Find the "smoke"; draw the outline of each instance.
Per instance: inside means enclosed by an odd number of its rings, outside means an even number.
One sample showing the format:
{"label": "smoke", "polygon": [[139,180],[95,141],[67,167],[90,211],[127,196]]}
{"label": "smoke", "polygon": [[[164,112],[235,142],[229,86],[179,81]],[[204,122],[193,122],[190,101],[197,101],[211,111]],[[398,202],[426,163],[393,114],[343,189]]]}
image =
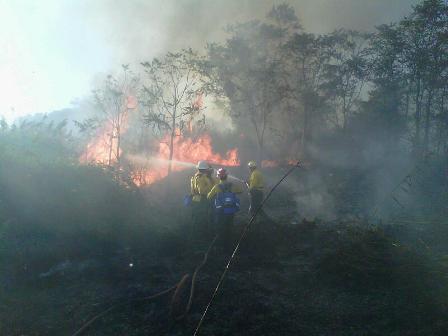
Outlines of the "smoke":
{"label": "smoke", "polygon": [[[226,1],[192,0],[141,0],[119,1],[107,0],[89,1],[49,0],[37,3],[30,0],[0,2],[0,36],[4,41],[6,52],[0,59],[0,73],[7,83],[3,88],[5,99],[0,101],[0,113],[12,120],[16,117],[68,107],[74,99],[83,97],[91,90],[94,77],[99,73],[111,73],[122,64],[129,64],[137,68],[140,62],[149,60],[166,52],[188,47],[200,50],[209,42],[220,42],[226,38],[225,27],[233,23],[263,18],[272,6],[285,2],[276,0],[230,0]],[[409,13],[411,5],[416,4],[418,0],[337,0],[296,0],[288,1],[295,9],[305,29],[314,33],[325,33],[341,27],[352,29],[371,30],[377,25],[394,21]]]}
{"label": "smoke", "polygon": [[[52,12],[51,30],[67,38],[55,48],[48,47],[47,50],[57,50],[66,68],[73,68],[75,73],[88,71],[90,75],[90,87],[97,73],[111,73],[122,64],[130,64],[135,71],[139,71],[139,63],[161,55],[167,52],[189,47],[200,50],[209,42],[222,42],[227,37],[225,27],[229,24],[257,19],[263,19],[272,6],[287,2],[294,7],[303,27],[311,33],[326,33],[338,28],[343,28],[370,31],[377,25],[397,20],[410,12],[410,7],[419,0],[397,0],[392,2],[387,0],[317,0],[313,1],[305,0],[286,1],[268,0],[236,0],[220,1],[198,0],[139,0],[125,1],[99,0],[94,2],[86,1],[61,1]],[[322,177],[310,176],[306,186],[301,186],[298,191],[302,196],[296,198],[300,208],[306,217],[320,214],[329,217],[333,216],[336,201],[330,197],[331,193]],[[329,167],[344,168],[352,168],[357,166],[356,162],[351,163],[340,153],[333,150],[324,151],[320,145],[312,154]],[[223,115],[219,109],[207,108],[207,120],[212,119],[218,125],[216,129],[222,133],[232,130],[229,120],[225,117],[215,118]],[[363,153],[362,163],[368,166],[384,157],[383,148],[372,145],[368,153]],[[129,161],[139,166],[156,165],[166,166],[166,162],[137,155],[127,157]],[[384,191],[390,180],[385,172],[384,176],[378,176],[378,194]],[[247,138],[246,133],[239,138],[231,140],[244,152],[242,140]],[[66,78],[54,82],[67,83],[73,82],[65,73]],[[247,155],[253,157],[252,143]],[[182,165],[187,163],[175,162],[175,164]],[[50,43],[51,39],[47,38],[45,42]],[[46,75],[53,76],[49,70]],[[66,90],[74,90],[71,86]]]}
{"label": "smoke", "polygon": [[237,0],[219,1],[197,0],[137,0],[122,2],[104,0],[100,1],[69,2],[65,5],[66,14],[77,21],[74,25],[80,25],[82,19],[82,27],[88,27],[89,33],[109,57],[108,63],[118,65],[124,63],[137,63],[173,50],[190,47],[197,49],[203,48],[207,42],[222,41],[226,36],[225,29],[229,24],[256,19],[263,19],[272,6],[287,2],[294,7],[305,29],[314,33],[326,33],[338,28],[354,29],[368,31],[378,25],[396,20],[409,12],[411,5],[417,4],[418,0],[397,0],[392,2],[387,0],[338,0],[319,0],[315,1],[303,0],[288,1],[266,0]]}
{"label": "smoke", "polygon": [[331,194],[328,189],[328,184],[323,181],[321,177],[316,174],[311,174],[306,177],[298,187],[295,193],[296,194],[295,199],[300,217],[310,220],[317,218],[329,221],[338,217],[335,208],[334,195]]}

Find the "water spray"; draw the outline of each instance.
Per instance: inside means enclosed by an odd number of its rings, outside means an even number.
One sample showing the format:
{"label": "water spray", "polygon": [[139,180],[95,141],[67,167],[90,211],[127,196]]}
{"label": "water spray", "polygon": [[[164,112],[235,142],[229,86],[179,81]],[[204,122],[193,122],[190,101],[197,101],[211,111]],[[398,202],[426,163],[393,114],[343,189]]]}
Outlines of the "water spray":
{"label": "water spray", "polygon": [[[151,165],[149,164],[168,165],[170,161],[170,160],[161,158],[155,157],[147,157],[139,155],[127,155],[127,159],[133,162],[142,166]],[[171,162],[174,164],[186,167],[197,167],[194,163],[182,161],[175,160],[171,160]]]}

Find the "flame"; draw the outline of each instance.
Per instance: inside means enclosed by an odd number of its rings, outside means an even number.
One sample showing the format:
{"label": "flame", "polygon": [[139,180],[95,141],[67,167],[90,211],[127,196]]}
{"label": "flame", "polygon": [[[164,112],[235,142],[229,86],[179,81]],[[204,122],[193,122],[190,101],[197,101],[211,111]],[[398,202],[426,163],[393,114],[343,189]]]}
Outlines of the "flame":
{"label": "flame", "polygon": [[[297,159],[287,159],[279,161],[269,160],[263,160],[261,166],[264,168],[270,168],[281,167],[291,165],[296,165],[298,161]],[[304,163],[301,164],[304,165]]]}
{"label": "flame", "polygon": [[[100,129],[96,136],[87,146],[83,154],[79,158],[80,163],[87,164],[100,164],[105,165],[110,164],[116,162],[117,158],[116,147],[117,138],[114,131],[112,124],[108,123]],[[120,154],[122,152],[120,149]]]}
{"label": "flame", "polygon": [[[228,166],[239,166],[238,149],[230,149],[224,157],[213,151],[212,140],[210,135],[206,134],[196,139],[188,138],[181,135],[179,130],[174,138],[173,147],[174,153],[172,163],[172,171],[179,171],[194,167],[197,161],[204,160],[213,165]],[[132,164],[130,174],[133,181],[137,186],[149,185],[168,176],[169,152],[169,137],[168,135],[157,145],[157,153],[148,160],[134,155],[126,156]],[[100,129],[97,135],[87,146],[84,152],[79,158],[80,163],[85,164],[96,164],[109,165],[117,163],[116,146],[117,138],[112,126],[109,123]],[[120,148],[120,157],[124,154]]]}
{"label": "flame", "polygon": [[126,98],[126,108],[129,109],[136,109],[138,106],[138,101],[136,97],[132,95],[128,95]]}
{"label": "flame", "polygon": [[287,165],[296,165],[299,160],[295,159],[288,159],[287,163],[289,164]]}
{"label": "flame", "polygon": [[[87,146],[83,153],[79,158],[79,162],[83,164],[94,164],[111,165],[117,162],[119,156],[121,157],[123,153],[122,149],[117,150],[119,133],[118,131],[120,128],[120,136],[127,132],[129,125],[129,118],[128,113],[122,113],[106,121],[104,125],[98,129],[96,136]],[[126,98],[125,108],[128,110],[135,110],[138,106],[138,102],[136,97],[129,94]]]}
{"label": "flame", "polygon": [[[175,136],[173,145],[174,153],[172,163],[172,171],[179,171],[188,169],[188,166],[194,166],[197,161],[204,160],[213,165],[228,166],[238,166],[240,163],[238,156],[238,149],[233,149],[229,150],[224,157],[213,151],[211,135],[206,134],[195,140],[181,136]],[[157,155],[150,160],[144,170],[136,171],[132,173],[132,178],[137,185],[149,185],[168,176],[167,168],[169,163],[169,137],[166,137],[163,141],[159,143]]]}
{"label": "flame", "polygon": [[[239,166],[238,149],[230,149],[224,157],[213,151],[212,140],[209,134],[205,134],[196,139],[189,138],[183,136],[181,130],[176,130],[173,145],[172,171],[179,171],[194,167],[197,161],[204,160],[214,165],[231,166]],[[117,157],[123,157],[123,153],[122,149],[117,153],[118,129],[115,125],[120,123],[121,136],[127,132],[128,128],[128,115],[124,114],[122,117],[107,123],[99,130],[96,136],[87,146],[84,152],[79,158],[80,163],[87,164],[92,164],[112,165],[117,163]],[[151,184],[168,176],[168,169],[170,153],[168,145],[170,141],[169,135],[168,135],[158,143],[155,155],[149,159],[141,158],[136,159],[136,155],[125,155],[131,164],[130,175],[135,184],[139,186]],[[202,92],[198,92],[194,100],[191,105],[192,113],[192,117],[189,123],[188,128],[191,134],[193,130],[192,121],[196,113],[203,108],[204,100],[204,96]],[[126,100],[125,104],[125,108],[131,110],[138,107],[138,101],[136,97],[129,95]]]}
{"label": "flame", "polygon": [[280,164],[276,161],[270,160],[263,160],[261,164],[262,167],[265,168],[278,167],[279,165]]}

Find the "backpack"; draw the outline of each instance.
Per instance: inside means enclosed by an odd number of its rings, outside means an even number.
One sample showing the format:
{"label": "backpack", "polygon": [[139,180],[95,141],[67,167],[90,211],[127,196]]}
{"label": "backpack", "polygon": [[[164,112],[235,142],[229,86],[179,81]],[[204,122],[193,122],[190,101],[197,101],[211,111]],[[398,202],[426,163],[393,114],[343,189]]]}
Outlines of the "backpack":
{"label": "backpack", "polygon": [[191,195],[185,195],[184,198],[183,202],[185,207],[190,207],[191,205],[193,196]]}
{"label": "backpack", "polygon": [[215,201],[215,207],[216,211],[227,215],[234,214],[240,210],[240,201],[236,195],[231,190],[231,183],[226,184],[220,184],[218,185],[221,190],[216,196]]}

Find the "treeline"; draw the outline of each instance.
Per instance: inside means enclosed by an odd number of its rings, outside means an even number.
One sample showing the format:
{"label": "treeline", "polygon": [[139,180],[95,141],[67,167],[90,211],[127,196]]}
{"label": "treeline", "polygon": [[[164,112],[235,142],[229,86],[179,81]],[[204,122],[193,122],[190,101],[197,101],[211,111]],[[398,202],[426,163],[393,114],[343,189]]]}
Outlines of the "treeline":
{"label": "treeline", "polygon": [[[293,8],[287,4],[274,6],[264,19],[229,25],[225,42],[208,44],[203,53],[187,49],[143,62],[134,73],[129,65],[123,65],[120,75],[109,76],[94,90],[93,99],[96,117],[75,123],[79,132],[74,136],[67,133],[65,124],[49,125],[54,131],[40,133],[55,147],[70,148],[69,161],[76,163],[85,152],[86,145],[101,132],[108,148],[102,156],[102,164],[120,167],[114,171],[127,172],[135,169],[122,153],[149,156],[159,147],[157,139],[169,148],[169,158],[175,157],[174,138],[180,135],[194,137],[205,130],[213,132],[226,127],[219,124],[212,128],[206,116],[212,104],[214,113],[226,114],[233,123],[233,137],[218,135],[214,143],[225,142],[230,147],[238,146],[242,161],[255,158],[280,161],[300,159],[341,167],[376,169],[380,166],[397,168],[433,153],[444,159],[448,149],[447,74],[448,56],[448,6],[444,0],[426,0],[414,7],[410,15],[398,22],[378,27],[374,32],[366,33],[341,29],[328,34],[318,35],[306,31],[301,25]],[[23,122],[21,132],[36,132],[31,125]],[[14,129],[3,123],[3,131],[14,137]],[[30,153],[42,160],[45,155],[31,148]],[[3,146],[9,151],[14,147]]]}
{"label": "treeline", "polygon": [[[244,130],[248,124],[255,133],[261,160],[266,143],[276,143],[275,152],[296,157],[318,156],[319,145],[330,132],[347,146],[373,142],[383,147],[385,153],[393,153],[399,150],[408,150],[417,156],[429,152],[446,153],[448,143],[447,124],[448,15],[448,5],[442,0],[427,0],[414,7],[413,12],[399,22],[381,26],[374,32],[369,34],[341,29],[327,35],[316,35],[303,30],[292,8],[285,4],[273,7],[264,21],[253,21],[235,25],[230,28],[230,38],[223,44],[212,44],[208,46],[207,67],[206,75],[212,79],[212,88],[228,101],[230,114],[237,124]],[[359,150],[366,149],[359,145]]]}
{"label": "treeline", "polygon": [[[318,35],[305,31],[293,9],[289,4],[274,6],[264,19],[235,24],[228,28],[228,38],[222,43],[210,43],[203,54],[187,49],[141,63],[137,76],[126,64],[118,77],[109,76],[95,91],[95,100],[101,117],[111,128],[109,165],[113,161],[120,163],[120,148],[127,145],[127,152],[149,152],[147,137],[158,137],[166,142],[173,158],[173,139],[180,134],[195,135],[208,127],[204,112],[208,104],[214,104],[217,110],[230,116],[236,134],[244,138],[248,148],[258,147],[258,159],[322,159],[335,157],[346,162],[361,162],[373,152],[385,158],[393,158],[404,153],[418,159],[430,151],[444,156],[448,147],[447,81],[448,49],[448,6],[444,0],[426,0],[414,7],[410,15],[398,22],[380,26],[373,32],[369,33],[340,29],[328,34]],[[138,128],[123,140],[123,122],[133,118]],[[128,113],[138,105],[138,118]],[[79,124],[81,130],[89,129],[89,124]],[[240,144],[243,153],[245,144]]]}

